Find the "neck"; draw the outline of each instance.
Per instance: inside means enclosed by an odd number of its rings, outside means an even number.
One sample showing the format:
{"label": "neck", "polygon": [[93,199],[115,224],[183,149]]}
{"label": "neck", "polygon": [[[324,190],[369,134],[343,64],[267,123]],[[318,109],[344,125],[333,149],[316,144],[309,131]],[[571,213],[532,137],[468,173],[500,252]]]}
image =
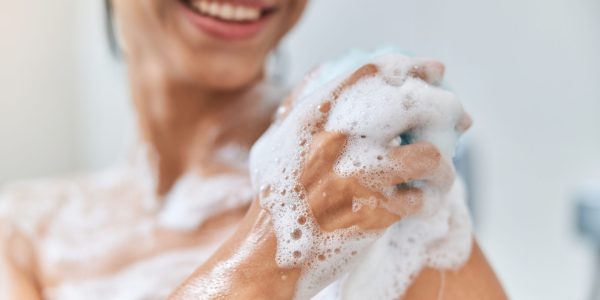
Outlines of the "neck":
{"label": "neck", "polygon": [[215,159],[215,153],[224,146],[235,145],[247,151],[270,123],[270,109],[257,109],[260,98],[256,88],[252,87],[238,91],[222,92],[206,89],[190,83],[172,80],[158,72],[151,70],[141,70],[131,66],[129,70],[131,87],[134,104],[137,113],[139,130],[144,143],[150,146],[155,152],[157,179],[156,192],[160,195],[166,194],[183,174],[192,170],[204,175],[232,170],[226,163],[220,163]]}

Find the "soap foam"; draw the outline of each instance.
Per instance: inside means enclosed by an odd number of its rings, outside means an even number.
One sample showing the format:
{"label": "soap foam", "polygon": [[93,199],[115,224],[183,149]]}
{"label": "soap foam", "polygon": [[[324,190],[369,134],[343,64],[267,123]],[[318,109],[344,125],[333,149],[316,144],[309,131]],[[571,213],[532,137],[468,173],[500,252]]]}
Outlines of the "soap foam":
{"label": "soap foam", "polygon": [[472,244],[470,219],[464,201],[464,191],[461,181],[457,180],[449,193],[444,196],[442,205],[406,218],[390,227],[368,250],[364,257],[347,278],[330,287],[338,294],[340,299],[396,299],[400,295],[404,294],[414,279],[424,267],[428,267],[444,270],[453,270],[462,265],[469,257]]}
{"label": "soap foam", "polygon": [[[340,279],[319,294],[318,298],[328,297],[366,299],[393,299],[403,294],[419,271],[426,266],[444,269],[458,268],[469,257],[471,245],[471,226],[459,181],[432,185],[425,182],[413,182],[411,186],[422,188],[425,199],[420,212],[407,216],[384,232],[364,231],[354,227],[330,232],[322,231],[311,213],[304,188],[298,181],[304,158],[312,141],[312,132],[323,117],[322,104],[327,102],[331,107],[327,112],[326,131],[346,133],[348,137],[347,143],[333,170],[340,176],[363,178],[360,184],[389,196],[396,190],[385,175],[391,170],[400,170],[406,167],[388,157],[390,149],[407,143],[404,139],[429,141],[438,148],[444,161],[450,164],[459,133],[454,129],[464,111],[454,95],[438,86],[410,75],[415,69],[425,65],[426,60],[404,56],[393,51],[380,51],[373,54],[353,54],[345,58],[324,66],[311,75],[294,108],[288,112],[287,117],[273,125],[253,147],[250,159],[253,189],[260,191],[260,205],[271,213],[277,241],[276,263],[282,267],[298,267],[303,270],[294,296],[298,299],[306,299],[315,295],[335,279]],[[351,73],[367,63],[377,67],[377,74],[365,77],[341,92],[334,102],[331,96]],[[353,210],[379,205],[375,199],[353,199]],[[406,212],[390,207],[383,207],[403,217]]]}

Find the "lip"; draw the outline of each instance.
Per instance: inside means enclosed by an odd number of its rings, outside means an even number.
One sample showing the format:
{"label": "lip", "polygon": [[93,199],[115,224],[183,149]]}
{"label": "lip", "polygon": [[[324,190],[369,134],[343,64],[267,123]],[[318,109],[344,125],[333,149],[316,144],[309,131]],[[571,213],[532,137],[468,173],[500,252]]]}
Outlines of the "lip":
{"label": "lip", "polygon": [[275,9],[274,7],[268,7],[257,2],[250,2],[243,4],[245,5],[268,10],[270,12],[262,15],[258,20],[249,22],[235,22],[220,20],[216,18],[199,13],[191,8],[182,1],[177,1],[185,16],[195,27],[209,35],[220,39],[231,40],[239,40],[252,38],[260,33],[264,28],[269,20],[272,16]]}

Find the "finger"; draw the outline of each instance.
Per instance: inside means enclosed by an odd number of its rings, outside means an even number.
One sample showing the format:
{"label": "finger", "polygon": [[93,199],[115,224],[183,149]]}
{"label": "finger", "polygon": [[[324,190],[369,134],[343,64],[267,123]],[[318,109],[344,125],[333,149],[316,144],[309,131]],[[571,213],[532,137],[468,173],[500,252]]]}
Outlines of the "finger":
{"label": "finger", "polygon": [[390,155],[402,168],[393,171],[391,178],[392,180],[390,184],[396,185],[401,188],[406,188],[415,187],[415,183],[420,183],[419,188],[426,186],[442,191],[447,191],[451,186],[455,178],[455,171],[451,163],[447,162],[436,147],[430,143],[426,142],[420,142],[415,144],[401,147],[392,151]]}
{"label": "finger", "polygon": [[408,189],[404,190],[397,190],[390,198],[382,197],[378,197],[376,205],[362,204],[357,205],[353,202],[353,212],[360,215],[359,219],[370,223],[361,223],[359,226],[364,229],[372,229],[388,227],[390,225],[403,218],[414,214],[422,210],[423,204],[423,192],[418,189]]}
{"label": "finger", "polygon": [[343,150],[346,144],[347,138],[346,134],[339,132],[324,132],[319,133],[314,136],[306,157],[305,167],[303,168],[301,176],[301,182],[311,182],[323,176],[323,172],[332,170],[340,154]]}
{"label": "finger", "polygon": [[467,131],[472,125],[472,119],[468,113],[464,113],[460,119],[459,120],[456,126],[456,130],[461,133],[463,133]]}
{"label": "finger", "polygon": [[423,180],[431,177],[438,169],[442,162],[442,157],[436,146],[428,142],[417,142],[417,143],[394,148],[389,152],[389,158],[402,167],[398,168],[393,168],[389,184],[394,184],[407,183],[416,180]]}
{"label": "finger", "polygon": [[414,65],[408,74],[413,77],[422,79],[426,82],[431,84],[438,85],[442,82],[445,71],[445,65],[439,61],[431,60],[427,60],[415,65]]}
{"label": "finger", "polygon": [[393,194],[391,199],[384,202],[383,207],[392,212],[402,217],[414,214],[422,209],[423,203],[423,190],[416,188],[407,188],[405,189],[396,189]]}
{"label": "finger", "polygon": [[313,129],[311,131],[312,134],[323,131],[326,123],[329,117],[330,110],[331,106],[337,102],[339,98],[346,90],[350,88],[363,79],[374,76],[379,72],[378,68],[373,64],[366,64],[361,67],[354,72],[347,78],[343,80],[341,84],[333,90],[328,99],[327,99],[319,106],[319,110],[321,114],[314,123]]}
{"label": "finger", "polygon": [[287,97],[286,97],[277,110],[276,121],[279,122],[283,121],[288,115],[290,111],[294,108],[298,101],[300,96],[305,89],[308,84],[313,78],[319,69],[314,69],[305,76],[301,83],[297,85]]}
{"label": "finger", "polygon": [[358,69],[342,82],[333,92],[331,97],[333,101],[337,100],[341,94],[361,80],[365,78],[375,76],[379,72],[377,67],[373,64],[367,64]]}

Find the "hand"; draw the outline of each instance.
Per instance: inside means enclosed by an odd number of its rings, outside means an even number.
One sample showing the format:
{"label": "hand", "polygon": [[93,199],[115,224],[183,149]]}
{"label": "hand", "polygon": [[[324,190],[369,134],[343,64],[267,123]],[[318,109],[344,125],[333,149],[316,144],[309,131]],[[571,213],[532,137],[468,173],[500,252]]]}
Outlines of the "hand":
{"label": "hand", "polygon": [[423,182],[438,177],[444,177],[444,185],[453,180],[453,174],[451,168],[442,158],[440,153],[435,146],[427,142],[421,142],[396,148],[389,149],[388,157],[404,167],[400,169],[392,168],[382,171],[380,180],[386,182],[392,192],[387,194],[383,191],[366,186],[362,184],[370,174],[347,177],[342,177],[334,171],[336,162],[347,142],[347,135],[339,132],[328,132],[324,131],[314,134],[313,142],[300,177],[300,184],[306,189],[311,212],[322,230],[327,231],[349,228],[355,226],[363,230],[385,229],[402,218],[420,210],[423,199],[423,192],[420,188],[414,187],[408,184],[418,180]]}
{"label": "hand", "polygon": [[[423,186],[443,192],[448,189],[454,178],[453,168],[435,145],[426,141],[411,141],[407,131],[424,130],[430,117],[413,116],[413,121],[403,125],[406,132],[398,131],[398,126],[389,126],[390,133],[379,133],[373,138],[365,133],[353,132],[349,127],[336,131],[328,131],[325,126],[329,120],[332,106],[348,91],[363,80],[381,78],[399,91],[409,78],[430,85],[438,85],[443,75],[443,65],[430,61],[417,61],[407,70],[400,70],[403,75],[393,77],[383,73],[373,64],[364,65],[347,78],[323,91],[314,93],[313,99],[299,101],[298,97],[308,83],[303,84],[282,104],[276,123],[254,148],[252,157],[255,161],[259,156],[273,158],[267,147],[275,144],[282,145],[297,142],[297,151],[287,159],[295,160],[294,155],[298,156],[301,163],[297,168],[282,168],[281,176],[294,177],[296,172],[298,189],[302,190],[310,207],[310,212],[322,230],[329,231],[356,226],[364,230],[382,229],[419,210],[423,200]],[[383,163],[355,172],[350,176],[341,176],[336,170],[336,164],[347,147],[348,139],[365,139],[380,151],[376,158]],[[460,116],[450,128],[464,131],[470,124],[470,118],[462,111]],[[259,178],[260,184],[271,189],[278,184],[268,183],[269,179]],[[366,102],[371,100],[358,97],[345,102]],[[299,130],[297,124],[285,124],[300,120],[306,122]],[[270,171],[261,169],[257,177],[264,176]],[[301,137],[298,131],[309,131],[307,137]],[[376,137],[391,137],[390,141]],[[399,138],[407,140],[393,143]],[[301,112],[290,118],[295,111]],[[393,120],[383,120],[393,124]],[[310,109],[316,107],[318,112]]]}
{"label": "hand", "polygon": [[300,267],[304,269],[297,291],[308,291],[298,297],[309,296],[352,265],[355,257],[390,225],[410,215],[420,213],[428,206],[435,206],[452,185],[455,175],[450,161],[457,136],[469,127],[470,119],[452,94],[438,87],[445,68],[439,63],[400,56],[381,63],[366,64],[344,79],[338,80],[312,92],[302,90],[311,84],[310,80],[288,98],[281,107],[276,122],[254,146],[251,155],[252,180],[255,187],[260,187],[260,206],[270,213],[277,239],[277,263],[282,267]]}

